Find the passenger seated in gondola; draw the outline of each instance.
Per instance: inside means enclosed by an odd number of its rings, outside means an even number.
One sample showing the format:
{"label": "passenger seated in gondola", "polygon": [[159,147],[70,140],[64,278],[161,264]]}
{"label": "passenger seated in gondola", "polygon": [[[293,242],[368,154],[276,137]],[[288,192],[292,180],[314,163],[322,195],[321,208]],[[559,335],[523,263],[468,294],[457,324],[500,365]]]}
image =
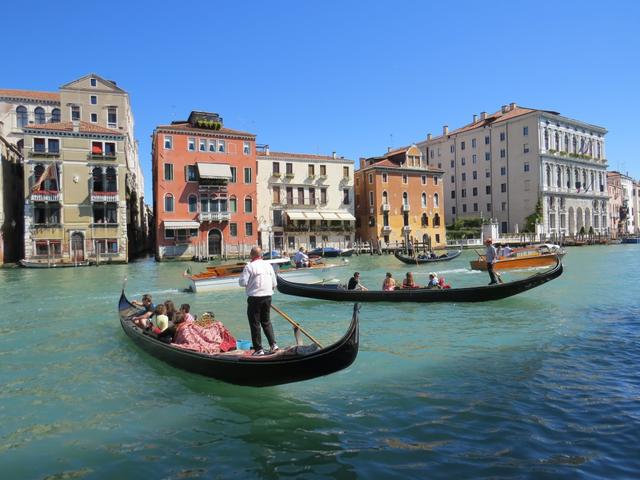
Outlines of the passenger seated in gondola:
{"label": "passenger seated in gondola", "polygon": [[236,340],[222,323],[214,318],[214,314],[203,314],[201,320],[198,322],[187,320],[188,311],[187,314],[182,313],[177,325],[173,340],[173,345],[180,348],[196,351],[200,353],[211,354],[215,354],[230,351],[236,349]]}
{"label": "passenger seated in gondola", "polygon": [[360,290],[367,291],[368,289],[360,283],[360,273],[356,271],[349,281],[348,284],[347,289],[350,290]]}
{"label": "passenger seated in gondola", "polygon": [[156,308],[154,312],[155,316],[155,325],[152,329],[152,332],[157,335],[161,334],[163,332],[169,328],[169,318],[166,314],[168,310],[164,304],[159,304]]}
{"label": "passenger seated in gondola", "polygon": [[182,304],[180,308],[180,312],[178,313],[182,313],[183,321],[188,322],[192,322],[196,319],[194,317],[190,312],[190,305],[188,304]]}
{"label": "passenger seated in gondola", "polygon": [[149,294],[143,294],[141,301],[132,300],[134,301],[130,302],[135,306],[144,309],[144,312],[132,318],[132,322],[137,326],[141,328],[147,328],[150,324],[150,319],[154,314],[155,306],[152,302],[152,296]]}
{"label": "passenger seated in gondola", "polygon": [[440,277],[438,280],[439,287],[442,289],[450,289],[451,287],[451,285],[447,284],[445,281],[444,277]]}
{"label": "passenger seated in gondola", "polygon": [[427,288],[432,289],[440,289],[441,287],[438,280],[437,275],[435,272],[431,272],[430,274],[429,272],[429,281],[427,285]]}
{"label": "passenger seated in gondola", "polygon": [[393,279],[392,274],[388,271],[382,285],[382,290],[385,291],[392,291],[396,289],[397,285],[395,279]]}
{"label": "passenger seated in gondola", "polygon": [[430,259],[434,259],[438,258],[435,252],[431,252],[430,255]]}
{"label": "passenger seated in gondola", "polygon": [[164,304],[166,308],[166,314],[169,320],[169,322],[174,322],[177,311],[174,304],[172,300],[165,300]]}
{"label": "passenger seated in gondola", "polygon": [[426,253],[421,254],[416,257],[420,260],[426,260],[430,258],[430,256],[428,252]]}
{"label": "passenger seated in gondola", "polygon": [[421,288],[417,283],[416,285],[412,272],[407,272],[406,275],[405,279],[403,280],[402,287],[404,289],[410,289]]}

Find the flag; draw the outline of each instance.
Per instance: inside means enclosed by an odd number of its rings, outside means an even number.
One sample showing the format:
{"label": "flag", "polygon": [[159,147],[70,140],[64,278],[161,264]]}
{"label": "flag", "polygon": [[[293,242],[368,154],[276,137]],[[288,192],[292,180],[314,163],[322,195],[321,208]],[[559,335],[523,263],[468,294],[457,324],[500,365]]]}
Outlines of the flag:
{"label": "flag", "polygon": [[[31,190],[33,193],[39,190],[45,180],[54,176],[57,180],[57,173],[54,163],[51,163],[46,169],[34,185]],[[57,182],[56,180],[56,186]]]}

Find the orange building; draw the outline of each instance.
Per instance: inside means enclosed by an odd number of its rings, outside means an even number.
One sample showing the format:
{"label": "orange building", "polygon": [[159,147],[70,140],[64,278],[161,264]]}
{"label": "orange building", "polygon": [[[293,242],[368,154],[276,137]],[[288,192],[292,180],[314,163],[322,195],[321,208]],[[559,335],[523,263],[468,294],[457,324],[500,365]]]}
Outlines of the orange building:
{"label": "orange building", "polygon": [[446,245],[443,197],[442,170],[430,167],[417,146],[413,145],[390,151],[384,156],[361,159],[360,168],[355,174],[355,193],[357,237],[362,241],[373,242],[382,241],[386,244],[410,240],[429,243],[432,248],[440,248]]}
{"label": "orange building", "polygon": [[257,244],[256,205],[256,158],[254,134],[229,129],[223,126],[223,120],[218,114],[193,111],[187,121],[178,121],[155,127],[152,143],[152,159],[156,246],[155,252],[157,260],[174,259],[209,258],[222,256],[248,255],[250,247]]}

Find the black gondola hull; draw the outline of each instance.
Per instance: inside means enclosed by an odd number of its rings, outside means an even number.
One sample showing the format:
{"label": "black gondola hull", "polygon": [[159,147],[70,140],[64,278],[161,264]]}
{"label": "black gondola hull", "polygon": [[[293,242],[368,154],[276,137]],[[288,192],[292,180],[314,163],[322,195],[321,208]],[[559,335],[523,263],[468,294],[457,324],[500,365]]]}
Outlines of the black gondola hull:
{"label": "black gondola hull", "polygon": [[452,252],[447,252],[447,255],[442,257],[431,259],[422,259],[405,255],[396,250],[394,253],[394,257],[406,264],[417,265],[449,261],[453,259],[458,257],[463,251],[459,250]]}
{"label": "black gondola hull", "polygon": [[347,332],[341,340],[325,348],[313,350],[309,347],[296,347],[295,352],[283,352],[278,354],[256,357],[244,355],[209,355],[182,349],[160,341],[133,325],[129,318],[138,310],[125,299],[124,291],[119,302],[120,319],[122,328],[138,347],[155,357],[175,367],[236,385],[259,387],[272,386],[306,380],[334,373],[351,365],[357,356],[359,345],[359,306],[355,304],[351,323]]}
{"label": "black gondola hull", "polygon": [[324,300],[358,302],[418,302],[422,303],[435,302],[478,302],[498,300],[522,293],[537,287],[558,277],[563,273],[563,266],[559,261],[552,269],[534,275],[524,279],[502,284],[486,286],[445,289],[400,289],[392,291],[374,291],[348,290],[335,285],[315,285],[290,282],[278,276],[278,291],[286,294]]}

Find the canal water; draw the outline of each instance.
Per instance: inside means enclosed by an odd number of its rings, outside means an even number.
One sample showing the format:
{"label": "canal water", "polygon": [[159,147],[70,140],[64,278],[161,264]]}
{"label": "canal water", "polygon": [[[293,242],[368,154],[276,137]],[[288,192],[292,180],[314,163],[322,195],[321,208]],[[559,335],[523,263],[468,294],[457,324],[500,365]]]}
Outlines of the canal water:
{"label": "canal water", "polygon": [[[0,269],[0,475],[5,479],[112,478],[382,478],[638,478],[640,433],[640,245],[570,248],[565,260],[566,271],[559,279],[517,297],[481,304],[363,304],[361,312],[361,351],[353,366],[339,373],[307,382],[261,389],[232,386],[174,369],[139,351],[120,329],[116,305],[125,275],[130,298],[150,291],[156,301],[190,302],[195,313],[212,309],[240,340],[249,338],[243,290],[196,294],[181,292],[186,285],[181,273],[187,264],[157,264],[148,259],[127,265],[45,270]],[[348,327],[352,305],[324,302],[276,294],[273,301],[326,344],[338,339]],[[378,286],[388,270],[399,279],[408,268],[390,256],[365,256],[351,258],[340,274],[345,281],[353,270],[361,271],[364,285]],[[488,274],[468,271],[472,251],[451,262],[411,268],[424,283],[430,270],[438,271],[454,286],[488,283]],[[282,319],[273,317],[280,346],[292,340],[291,328]],[[507,280],[523,274],[505,273]],[[191,264],[195,272],[204,266]]]}

